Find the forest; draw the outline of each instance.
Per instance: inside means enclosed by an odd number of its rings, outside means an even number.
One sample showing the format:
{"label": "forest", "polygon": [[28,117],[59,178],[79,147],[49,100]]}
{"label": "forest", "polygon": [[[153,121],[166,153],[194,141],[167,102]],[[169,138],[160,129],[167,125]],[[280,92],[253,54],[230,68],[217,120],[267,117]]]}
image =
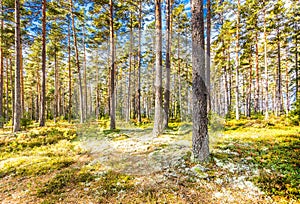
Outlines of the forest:
{"label": "forest", "polygon": [[300,0],[96,0],[0,0],[0,203],[300,203],[300,73],[299,66]]}

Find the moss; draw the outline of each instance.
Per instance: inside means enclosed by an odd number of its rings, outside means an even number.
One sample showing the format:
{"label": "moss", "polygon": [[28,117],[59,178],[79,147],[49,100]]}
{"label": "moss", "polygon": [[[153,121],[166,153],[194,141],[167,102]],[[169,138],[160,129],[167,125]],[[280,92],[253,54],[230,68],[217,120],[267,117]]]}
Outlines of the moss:
{"label": "moss", "polygon": [[132,182],[133,178],[132,176],[127,175],[112,171],[109,171],[100,176],[95,185],[98,186],[97,193],[100,197],[100,199],[103,195],[105,197],[114,195],[119,192],[132,189],[134,186]]}
{"label": "moss", "polygon": [[55,193],[53,194],[58,194],[62,192],[64,187],[72,180],[70,179],[74,179],[75,171],[74,169],[67,169],[54,176],[54,177],[41,188],[37,189],[37,196],[39,197],[43,197],[48,194]]}

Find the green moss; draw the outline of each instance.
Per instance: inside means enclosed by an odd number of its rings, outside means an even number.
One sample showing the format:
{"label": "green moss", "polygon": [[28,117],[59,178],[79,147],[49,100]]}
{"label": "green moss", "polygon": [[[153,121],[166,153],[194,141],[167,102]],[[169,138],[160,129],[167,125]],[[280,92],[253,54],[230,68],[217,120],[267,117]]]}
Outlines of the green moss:
{"label": "green moss", "polygon": [[64,187],[72,180],[70,179],[74,179],[75,171],[74,169],[67,169],[54,176],[54,177],[41,188],[37,190],[37,196],[39,197],[43,197],[48,194],[55,193],[53,194],[58,194],[62,192]]}
{"label": "green moss", "polygon": [[121,191],[132,189],[134,185],[133,184],[131,181],[132,181],[133,177],[123,174],[112,171],[109,171],[100,176],[95,185],[98,186],[97,192],[100,197],[103,196],[111,196]]}

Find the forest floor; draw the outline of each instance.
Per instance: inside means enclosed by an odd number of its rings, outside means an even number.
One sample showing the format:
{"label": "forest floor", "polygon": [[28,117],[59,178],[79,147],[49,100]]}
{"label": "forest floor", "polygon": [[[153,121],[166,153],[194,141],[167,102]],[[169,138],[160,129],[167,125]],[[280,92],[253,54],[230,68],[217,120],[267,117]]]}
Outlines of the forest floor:
{"label": "forest floor", "polygon": [[199,164],[193,161],[191,154],[192,125],[188,123],[171,123],[169,128],[160,137],[153,137],[151,133],[151,124],[136,126],[134,124],[118,123],[119,129],[113,131],[107,130],[108,122],[104,121],[93,122],[82,125],[71,125],[67,123],[51,124],[44,128],[32,127],[23,132],[16,134],[12,134],[9,129],[4,129],[0,136],[0,202],[5,203],[300,203],[300,127],[289,126],[282,120],[272,120],[274,121],[252,120],[230,121],[214,120],[210,129],[211,156],[209,161]]}

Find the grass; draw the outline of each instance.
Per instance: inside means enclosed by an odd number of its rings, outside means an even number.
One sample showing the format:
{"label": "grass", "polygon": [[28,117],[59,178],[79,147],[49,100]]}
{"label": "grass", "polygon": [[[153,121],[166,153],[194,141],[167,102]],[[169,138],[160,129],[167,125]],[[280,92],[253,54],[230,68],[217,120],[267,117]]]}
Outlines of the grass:
{"label": "grass", "polygon": [[[169,178],[161,182],[150,183],[148,180],[165,173],[161,172],[156,175],[148,175],[144,177],[134,176],[119,172],[118,169],[105,170],[100,163],[91,164],[89,154],[80,148],[80,140],[77,135],[109,139],[115,141],[130,139],[137,132],[148,131],[149,124],[130,124],[115,131],[108,131],[108,121],[87,124],[83,127],[72,125],[66,123],[58,124],[49,123],[47,127],[42,128],[29,126],[26,132],[15,134],[4,132],[0,135],[0,199],[4,202],[19,202],[26,203],[30,197],[36,203],[74,203],[78,202],[115,203],[193,203],[197,202],[206,203],[219,202],[208,196],[225,189],[229,189],[233,178],[238,178],[243,175],[248,175],[247,179],[252,182],[275,201],[293,202],[291,200],[300,200],[300,129],[296,126],[288,126],[285,120],[271,118],[270,122],[258,118],[254,120],[243,119],[239,121],[232,120],[227,122],[217,118],[211,128],[215,131],[220,131],[221,136],[217,134],[211,135],[212,156],[208,162],[200,164],[206,169],[203,173],[201,166],[195,169],[199,177],[180,172],[186,168],[191,168],[196,165],[191,159],[191,151],[187,152],[182,159],[185,165],[181,170],[181,164],[173,170],[179,175],[176,179]],[[178,139],[191,139],[191,125],[187,123],[179,123],[173,122],[162,136]],[[237,166],[245,165],[251,169],[239,171],[229,169],[231,164]],[[13,200],[12,194],[27,192],[26,196]],[[165,149],[171,144],[160,144],[152,148],[159,149]],[[240,193],[233,191],[234,195]],[[216,181],[221,181],[219,185]]]}
{"label": "grass", "polygon": [[252,165],[259,170],[259,175],[254,176],[251,180],[264,191],[273,196],[281,196],[294,199],[300,199],[300,162],[299,158],[300,146],[300,129],[296,126],[289,126],[256,120],[257,121],[231,121],[226,124],[226,129],[224,133],[224,137],[215,145],[215,149],[226,150],[237,153],[238,154],[232,154],[216,153],[215,156],[220,159],[233,161],[237,163],[241,162]]}

